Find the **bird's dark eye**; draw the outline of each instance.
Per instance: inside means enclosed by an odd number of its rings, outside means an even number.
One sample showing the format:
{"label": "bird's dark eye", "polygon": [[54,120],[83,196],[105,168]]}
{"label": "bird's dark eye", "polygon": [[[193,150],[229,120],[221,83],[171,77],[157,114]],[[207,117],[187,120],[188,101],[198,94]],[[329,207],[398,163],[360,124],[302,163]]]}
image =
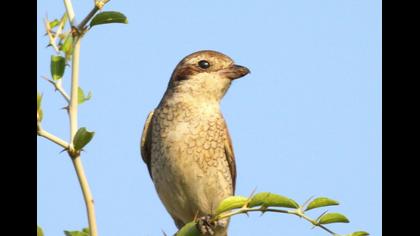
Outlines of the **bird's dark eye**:
{"label": "bird's dark eye", "polygon": [[210,67],[210,63],[209,62],[205,60],[202,60],[198,62],[199,67],[203,69],[206,69]]}

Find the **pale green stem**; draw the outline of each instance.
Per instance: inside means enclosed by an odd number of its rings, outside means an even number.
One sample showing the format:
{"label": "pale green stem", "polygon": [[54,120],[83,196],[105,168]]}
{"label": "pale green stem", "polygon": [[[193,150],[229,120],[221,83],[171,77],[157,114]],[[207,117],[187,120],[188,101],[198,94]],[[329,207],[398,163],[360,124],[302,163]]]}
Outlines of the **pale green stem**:
{"label": "pale green stem", "polygon": [[79,74],[80,52],[80,45],[81,41],[80,37],[76,37],[74,42],[74,46],[72,60],[72,73],[71,86],[70,103],[69,107],[70,125],[70,142],[72,147],[71,147],[73,150],[73,139],[75,134],[76,134],[78,127],[78,96],[79,80],[78,76]]}
{"label": "pale green stem", "polygon": [[64,21],[61,21],[59,25],[55,34],[54,41],[58,38],[61,33],[62,29],[63,31],[64,25]]}
{"label": "pale green stem", "polygon": [[47,19],[45,19],[44,22],[48,37],[49,37],[49,42],[50,44],[58,54],[59,50],[59,49],[56,44],[55,39],[52,35],[51,32],[51,28],[50,30],[49,24]]}
{"label": "pale green stem", "polygon": [[81,22],[78,26],[78,30],[83,31],[85,26],[88,22],[98,11],[102,9],[104,5],[110,1],[111,0],[96,0],[95,3],[94,7],[88,14]]}
{"label": "pale green stem", "polygon": [[56,82],[54,84],[56,90],[59,91],[59,92],[65,99],[69,104],[70,102],[70,98],[67,94],[62,86],[62,81],[61,79]]}
{"label": "pale green stem", "polygon": [[321,228],[333,235],[337,235],[335,233],[324,226],[320,224],[318,224],[316,220],[312,219],[304,214],[301,210],[291,210],[273,209],[267,208],[269,209],[259,208],[249,208],[245,207],[238,210],[220,214],[220,215],[214,217],[211,221],[218,221],[218,220],[231,217],[235,215],[248,213],[249,212],[258,212],[256,211],[263,212],[274,212],[279,213],[292,214],[300,217],[306,220],[312,224],[313,225]]}
{"label": "pale green stem", "polygon": [[100,9],[95,5],[94,7],[89,13],[82,21],[78,26],[78,30],[83,31],[83,29],[87,23]]}
{"label": "pale green stem", "polygon": [[81,187],[84,199],[86,206],[88,218],[90,234],[90,236],[98,236],[97,229],[95,211],[94,206],[94,202],[93,198],[84,170],[83,165],[81,161],[80,155],[76,155],[78,156],[72,157],[72,161]]}
{"label": "pale green stem", "polygon": [[[263,210],[259,208],[258,209],[252,208],[243,208],[236,211],[229,212],[215,217],[214,220],[216,221],[221,219],[228,218],[235,215],[242,214],[250,212],[255,212],[259,211],[262,212]],[[292,213],[288,211],[287,210],[275,209],[266,209],[263,211],[268,212],[286,213],[290,213],[288,214]]]}
{"label": "pale green stem", "polygon": [[60,79],[56,81],[51,80],[44,76],[41,78],[43,78],[53,85],[56,91],[60,91],[59,92],[67,102],[69,105],[70,103],[70,98],[67,94],[62,85],[62,79]]}
{"label": "pale green stem", "polygon": [[72,71],[71,90],[69,110],[70,122],[70,139],[71,141],[69,154],[70,154],[74,165],[84,198],[85,203],[88,217],[89,228],[90,232],[90,236],[97,236],[97,229],[93,198],[84,170],[83,165],[80,158],[80,152],[74,152],[73,140],[78,128],[78,99],[79,77],[80,49],[81,39],[79,36],[75,38],[73,53],[72,58]]}
{"label": "pale green stem", "polygon": [[316,220],[312,219],[304,214],[301,210],[297,210],[299,211],[294,211],[290,212],[290,213],[298,216],[310,222],[312,225],[317,226],[323,229],[333,235],[337,235],[335,233],[327,228],[321,224],[319,224]]}
{"label": "pale green stem", "polygon": [[64,6],[65,4],[67,14],[69,18],[70,25],[73,26],[74,26],[75,15],[71,1],[72,0],[64,0]]}
{"label": "pale green stem", "polygon": [[43,137],[53,142],[66,149],[70,148],[69,147],[69,144],[65,141],[46,131],[41,128],[40,124],[38,124],[38,129],[37,134],[42,137]]}

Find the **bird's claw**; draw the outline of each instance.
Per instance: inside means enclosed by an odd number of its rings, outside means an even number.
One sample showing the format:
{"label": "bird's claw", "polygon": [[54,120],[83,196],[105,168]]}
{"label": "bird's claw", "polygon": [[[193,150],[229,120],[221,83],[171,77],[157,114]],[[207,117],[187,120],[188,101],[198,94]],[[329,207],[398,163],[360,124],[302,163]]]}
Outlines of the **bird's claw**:
{"label": "bird's claw", "polygon": [[214,229],[217,227],[218,223],[216,222],[211,222],[211,216],[203,216],[198,219],[197,225],[200,232],[204,235],[214,235]]}

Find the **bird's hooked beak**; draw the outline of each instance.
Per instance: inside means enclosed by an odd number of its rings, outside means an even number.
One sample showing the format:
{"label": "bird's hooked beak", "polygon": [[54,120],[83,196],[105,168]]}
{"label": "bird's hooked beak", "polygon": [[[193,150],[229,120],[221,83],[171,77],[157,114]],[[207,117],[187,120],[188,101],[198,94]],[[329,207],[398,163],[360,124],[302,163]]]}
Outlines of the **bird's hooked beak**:
{"label": "bird's hooked beak", "polygon": [[242,77],[250,73],[250,70],[246,67],[234,64],[232,64],[232,65],[225,69],[224,69],[222,73],[228,78],[232,80],[234,80]]}

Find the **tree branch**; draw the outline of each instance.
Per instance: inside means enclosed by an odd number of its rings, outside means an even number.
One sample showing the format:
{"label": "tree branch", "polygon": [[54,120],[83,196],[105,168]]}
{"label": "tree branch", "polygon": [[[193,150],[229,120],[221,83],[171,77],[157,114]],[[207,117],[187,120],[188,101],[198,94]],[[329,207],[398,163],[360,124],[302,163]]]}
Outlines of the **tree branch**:
{"label": "tree branch", "polygon": [[102,9],[104,5],[110,1],[111,0],[97,0],[95,1],[95,5],[94,7],[89,13],[82,21],[78,26],[78,30],[82,32],[83,31],[85,26],[88,22],[98,11]]}
{"label": "tree branch", "polygon": [[64,98],[67,102],[68,103],[70,103],[70,98],[67,94],[63,87],[62,86],[61,79],[56,82],[54,82],[54,81],[47,78],[48,77],[43,76],[42,78],[43,78],[53,85],[56,91],[59,91],[60,93]]}
{"label": "tree branch", "polygon": [[73,165],[75,169],[81,188],[83,195],[86,207],[87,215],[88,215],[89,229],[90,236],[97,236],[96,216],[95,215],[94,202],[93,198],[84,170],[81,160],[80,155],[76,155],[78,156],[72,157],[72,159]]}
{"label": "tree branch", "polygon": [[97,236],[97,229],[93,197],[90,189],[88,183],[80,157],[80,152],[74,150],[74,137],[77,131],[78,127],[78,98],[79,76],[80,48],[81,37],[77,35],[75,38],[73,55],[72,58],[72,71],[70,103],[69,107],[70,129],[70,144],[69,155],[71,156],[73,163],[81,188],[83,194],[87,212],[88,218],[90,236]]}
{"label": "tree branch", "polygon": [[37,133],[38,135],[47,139],[53,142],[66,149],[70,148],[69,147],[69,144],[65,141],[54,135],[42,129],[39,123],[38,124],[38,128]]}
{"label": "tree branch", "polygon": [[225,213],[226,214],[222,213],[221,214],[214,217],[214,218],[210,220],[214,222],[222,219],[232,217],[232,216],[240,214],[246,214],[249,212],[261,212],[263,213],[268,212],[272,212],[290,214],[295,215],[306,220],[312,224],[313,225],[321,228],[329,233],[333,235],[337,235],[335,233],[324,226],[318,223],[317,222],[316,220],[312,219],[304,214],[300,209],[294,210],[284,210],[280,209],[264,208],[263,207],[259,208],[251,208],[245,207],[238,210]]}
{"label": "tree branch", "polygon": [[[93,197],[84,170],[80,156],[80,150],[75,150],[74,145],[74,138],[78,128],[78,104],[79,76],[80,52],[81,39],[83,36],[83,29],[87,23],[109,0],[97,0],[93,9],[82,21],[76,29],[75,23],[75,15],[71,0],[64,0],[64,4],[66,8],[66,12],[69,20],[74,39],[73,43],[73,47],[71,67],[71,85],[70,98],[61,85],[61,81],[53,81],[47,80],[54,85],[55,89],[59,91],[69,104],[68,111],[70,126],[70,144],[43,130],[41,127],[39,119],[39,114],[37,114],[38,124],[37,131],[39,135],[48,139],[67,149],[70,156],[79,181],[85,202],[89,226],[89,236],[98,236],[97,229]],[[50,39],[50,43],[58,53],[60,51],[55,43],[55,37],[52,37],[48,21],[45,20],[48,35]],[[58,33],[63,25],[61,22]],[[73,30],[79,31],[76,34]]]}
{"label": "tree branch", "polygon": [[47,33],[47,34],[49,38],[49,43],[54,49],[58,54],[59,50],[56,44],[55,39],[52,35],[51,33],[51,29],[49,25],[49,23],[47,19],[44,19],[45,26]]}
{"label": "tree branch", "polygon": [[74,26],[75,16],[75,15],[71,1],[72,0],[64,0],[64,4],[66,8],[67,16],[69,17],[69,21],[72,28]]}
{"label": "tree branch", "polygon": [[79,27],[77,27],[79,31],[83,31],[84,28],[87,23],[97,12],[98,11],[101,9],[97,7],[97,5],[94,6],[94,7],[89,13],[82,21],[78,26]]}

